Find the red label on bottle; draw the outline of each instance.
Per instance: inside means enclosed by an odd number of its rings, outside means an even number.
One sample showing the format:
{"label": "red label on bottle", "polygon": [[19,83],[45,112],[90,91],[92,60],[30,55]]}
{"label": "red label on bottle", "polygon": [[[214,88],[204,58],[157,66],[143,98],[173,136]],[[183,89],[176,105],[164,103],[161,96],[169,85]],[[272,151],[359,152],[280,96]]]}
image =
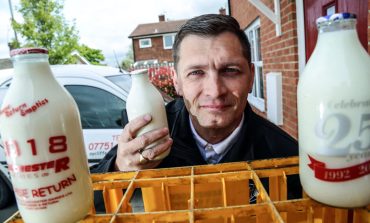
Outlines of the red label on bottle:
{"label": "red label on bottle", "polygon": [[65,157],[45,162],[27,165],[21,165],[9,164],[7,169],[11,172],[34,172],[46,170],[50,169],[54,169],[55,173],[70,169],[69,168],[69,164],[70,160],[69,157]]}
{"label": "red label on bottle", "polygon": [[3,115],[4,115],[7,117],[9,117],[17,113],[20,113],[21,116],[25,116],[30,113],[35,112],[41,107],[45,105],[49,102],[46,98],[42,100],[39,100],[30,106],[29,107],[26,103],[20,104],[22,105],[14,106],[8,105],[3,109],[0,112],[0,116]]}
{"label": "red label on bottle", "polygon": [[309,168],[313,170],[316,178],[324,181],[335,182],[339,182],[352,180],[366,175],[370,173],[370,160],[367,161],[356,165],[344,168],[331,169],[327,168],[325,163],[317,160],[308,155],[309,159],[310,159],[311,163],[308,164]]}
{"label": "red label on bottle", "polygon": [[50,184],[42,187],[34,188],[20,188],[14,187],[14,189],[18,204],[22,206],[26,209],[31,210],[47,209],[51,205],[55,204],[59,202],[73,193],[70,188],[75,183],[78,181],[76,176],[73,174],[58,182],[54,182],[54,184]]}

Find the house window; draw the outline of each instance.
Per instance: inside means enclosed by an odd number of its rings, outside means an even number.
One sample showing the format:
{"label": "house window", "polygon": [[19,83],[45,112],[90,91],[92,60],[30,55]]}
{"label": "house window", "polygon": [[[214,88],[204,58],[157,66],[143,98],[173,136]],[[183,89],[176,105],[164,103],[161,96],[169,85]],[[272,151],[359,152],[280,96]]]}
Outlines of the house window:
{"label": "house window", "polygon": [[251,92],[248,97],[248,101],[255,107],[261,111],[265,111],[264,91],[263,74],[263,63],[261,55],[261,50],[260,27],[260,19],[256,19],[253,23],[249,25],[245,31],[246,34],[250,43],[251,49],[251,61],[254,65],[254,70],[255,74],[253,87]]}
{"label": "house window", "polygon": [[175,34],[167,34],[169,35],[164,35],[163,38],[163,43],[164,49],[172,49],[173,44],[175,39]]}
{"label": "house window", "polygon": [[149,38],[145,38],[147,39],[140,39],[139,42],[140,48],[147,48],[152,46],[151,41],[151,39]]}
{"label": "house window", "polygon": [[330,15],[335,14],[336,10],[336,9],[335,5],[331,5],[327,7],[326,10],[326,15]]}

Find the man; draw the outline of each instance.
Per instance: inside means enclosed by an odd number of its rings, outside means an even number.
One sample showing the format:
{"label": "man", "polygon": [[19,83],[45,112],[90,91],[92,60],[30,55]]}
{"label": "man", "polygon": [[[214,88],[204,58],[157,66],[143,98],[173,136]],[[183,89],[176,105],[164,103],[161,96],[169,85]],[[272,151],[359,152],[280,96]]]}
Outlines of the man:
{"label": "man", "polygon": [[[175,87],[178,93],[184,99],[177,99],[166,106],[169,129],[157,129],[136,138],[137,131],[151,121],[151,115],[139,117],[125,125],[117,146],[110,151],[102,161],[91,169],[92,172],[125,171],[159,167],[171,167],[242,161],[280,157],[293,156],[298,154],[298,146],[296,140],[268,121],[253,112],[247,101],[247,97],[252,88],[254,75],[249,43],[245,34],[240,28],[238,22],[232,17],[223,15],[209,14],[190,19],[181,28],[176,37],[173,50],[176,74],[174,78]],[[143,150],[146,146],[159,139],[168,136],[172,137],[154,148]],[[153,160],[156,156],[171,148],[170,154],[164,159],[159,161]]]}

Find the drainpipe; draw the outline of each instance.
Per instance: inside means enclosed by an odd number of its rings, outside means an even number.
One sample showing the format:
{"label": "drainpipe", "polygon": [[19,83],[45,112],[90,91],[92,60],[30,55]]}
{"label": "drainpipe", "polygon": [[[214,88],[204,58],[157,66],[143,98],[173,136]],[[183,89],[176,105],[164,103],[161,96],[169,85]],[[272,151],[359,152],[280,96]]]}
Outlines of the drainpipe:
{"label": "drainpipe", "polygon": [[230,0],[228,0],[227,3],[228,15],[232,16],[231,15],[231,11],[230,4]]}
{"label": "drainpipe", "polygon": [[[11,17],[11,20],[14,21],[14,18],[12,5],[11,0],[8,0]],[[16,42],[18,43],[18,40],[16,31],[13,29]]]}

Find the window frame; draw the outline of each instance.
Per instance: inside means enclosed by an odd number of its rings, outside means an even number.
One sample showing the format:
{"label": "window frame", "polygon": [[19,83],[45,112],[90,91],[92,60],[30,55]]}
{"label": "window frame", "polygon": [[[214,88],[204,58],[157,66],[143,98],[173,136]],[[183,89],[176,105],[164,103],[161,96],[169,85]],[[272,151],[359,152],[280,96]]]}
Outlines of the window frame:
{"label": "window frame", "polygon": [[[143,39],[139,39],[139,47],[142,48],[148,48],[152,47],[152,43],[151,38],[145,38]],[[149,42],[148,44],[144,44],[142,43],[146,41],[150,41]]]}
{"label": "window frame", "polygon": [[[122,127],[121,125],[117,125],[103,126],[103,122],[101,122],[101,126],[94,126],[84,125],[85,122],[84,117],[85,117],[84,110],[79,106],[82,106],[78,103],[80,102],[79,98],[74,98],[77,96],[73,91],[77,89],[81,92],[82,88],[84,92],[86,88],[90,92],[94,92],[101,91],[98,93],[103,93],[109,95],[116,100],[123,102],[123,106],[121,106],[123,109],[126,108],[126,101],[118,96],[107,90],[96,86],[80,84],[67,84],[63,85],[73,98],[77,104],[80,115],[80,119],[83,130],[91,130],[89,129],[96,130],[117,129],[121,129]],[[117,117],[121,118],[122,117],[121,110],[117,115]],[[96,104],[98,104],[97,100],[95,104],[91,104],[95,106],[91,108],[97,108]],[[109,115],[113,117],[112,113],[110,110]],[[97,120],[100,120],[100,117],[96,117]],[[117,102],[113,104],[117,105]],[[78,95],[79,97],[82,95]],[[97,89],[95,90],[92,89]]]}
{"label": "window frame", "polygon": [[[172,49],[173,47],[173,45],[175,40],[175,36],[176,34],[174,33],[170,33],[172,34],[167,34],[163,35],[162,39],[163,41],[163,48],[166,49]],[[166,46],[166,43],[165,38],[168,37],[172,37],[171,40],[172,38],[172,42],[171,46]]]}
{"label": "window frame", "polygon": [[[252,92],[248,94],[248,102],[262,112],[265,112],[265,99],[264,90],[265,86],[263,80],[263,64],[261,48],[261,39],[259,34],[259,39],[257,34],[257,30],[261,31],[260,18],[258,18],[250,24],[244,31],[251,45],[251,62],[254,66],[254,81],[253,85]],[[250,32],[252,35],[253,41],[250,40]],[[262,83],[262,89],[260,88]],[[259,60],[258,55],[261,59]],[[259,42],[259,45],[256,43]]]}

